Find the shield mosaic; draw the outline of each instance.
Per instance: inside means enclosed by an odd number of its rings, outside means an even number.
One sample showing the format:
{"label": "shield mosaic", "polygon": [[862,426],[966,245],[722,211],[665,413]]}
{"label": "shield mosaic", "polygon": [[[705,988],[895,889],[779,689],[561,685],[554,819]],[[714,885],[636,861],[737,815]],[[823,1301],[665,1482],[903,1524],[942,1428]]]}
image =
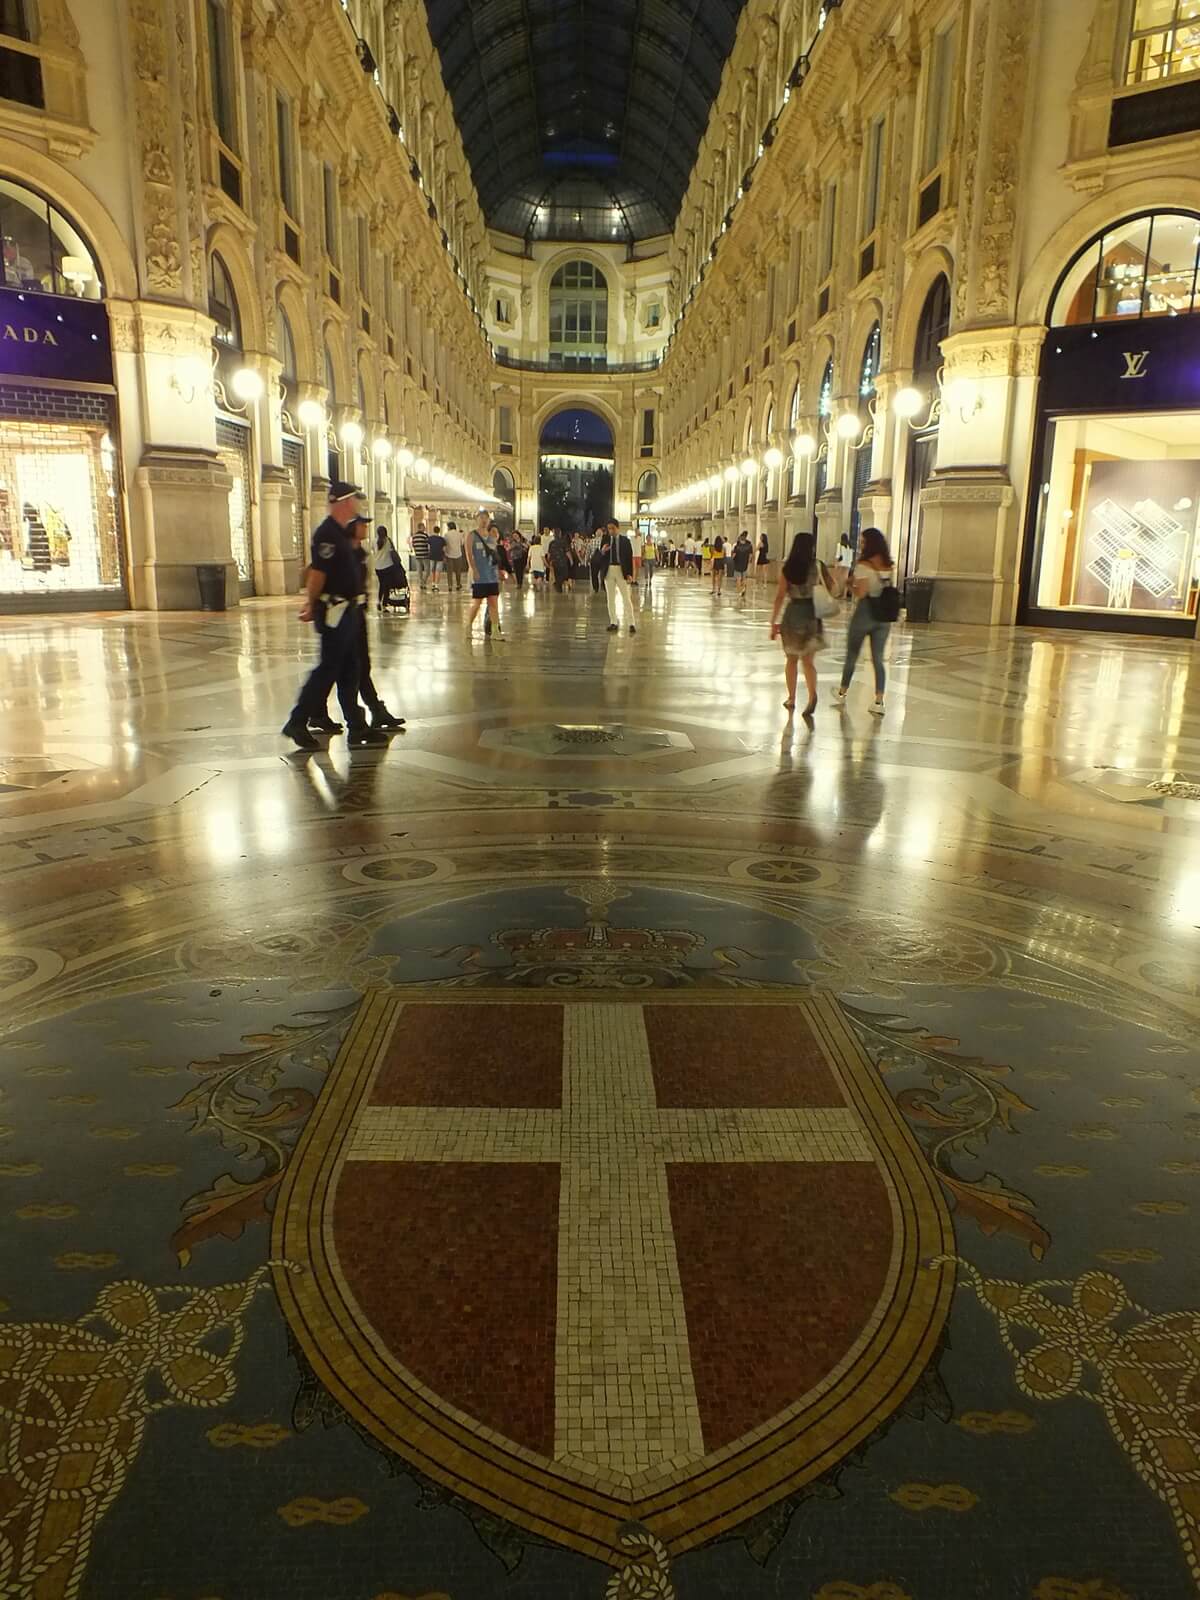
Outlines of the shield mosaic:
{"label": "shield mosaic", "polygon": [[303,1272],[279,1270],[279,1296],[307,1363],[354,1422],[423,1475],[537,1537],[612,1561],[622,1524],[640,1522],[677,1554],[739,1526],[829,1471],[894,1413],[935,1355],[954,1281],[934,1260],[951,1248],[951,1225],[937,1182],[833,997],[782,998],[761,993],[558,996],[440,989],[373,993],[363,1003],[291,1165],[275,1216],[274,1255]]}

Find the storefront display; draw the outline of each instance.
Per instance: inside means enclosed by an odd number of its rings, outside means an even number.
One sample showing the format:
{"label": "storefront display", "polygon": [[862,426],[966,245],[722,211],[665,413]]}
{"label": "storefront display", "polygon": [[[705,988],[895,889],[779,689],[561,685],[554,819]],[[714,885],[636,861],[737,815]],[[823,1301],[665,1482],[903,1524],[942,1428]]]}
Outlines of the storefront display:
{"label": "storefront display", "polygon": [[0,420],[0,594],[46,595],[110,589],[120,592],[122,581],[114,454],[111,438],[104,429]]}
{"label": "storefront display", "polygon": [[1191,636],[1196,632],[1200,571],[1200,319],[1196,288],[1200,217],[1163,212],[1117,224],[1081,252],[1062,277],[1042,358],[1039,420],[1022,576],[1021,621]]}
{"label": "storefront display", "polygon": [[229,518],[231,551],[238,573],[239,583],[243,597],[254,594],[250,530],[251,526],[250,484],[251,480],[251,436],[249,428],[219,417],[216,423],[218,455],[233,481],[229,493]]}

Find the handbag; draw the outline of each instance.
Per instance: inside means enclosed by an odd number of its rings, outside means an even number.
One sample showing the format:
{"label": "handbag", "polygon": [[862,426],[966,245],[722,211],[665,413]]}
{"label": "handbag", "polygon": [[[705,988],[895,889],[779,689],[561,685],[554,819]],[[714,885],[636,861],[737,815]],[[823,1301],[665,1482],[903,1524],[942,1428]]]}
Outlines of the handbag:
{"label": "handbag", "polygon": [[901,607],[901,597],[898,588],[893,584],[884,585],[880,595],[869,597],[872,615],[876,621],[883,623],[895,623],[899,619]]}
{"label": "handbag", "polygon": [[829,586],[827,572],[823,563],[818,563],[816,577],[813,585],[812,602],[817,621],[822,621],[836,614],[839,609],[837,601],[833,597]]}

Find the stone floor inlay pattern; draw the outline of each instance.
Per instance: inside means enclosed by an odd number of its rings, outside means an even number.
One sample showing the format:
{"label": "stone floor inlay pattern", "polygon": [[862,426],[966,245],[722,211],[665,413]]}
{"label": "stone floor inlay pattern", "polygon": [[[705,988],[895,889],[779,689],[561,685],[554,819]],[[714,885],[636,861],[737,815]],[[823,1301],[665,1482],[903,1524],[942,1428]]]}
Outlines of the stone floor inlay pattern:
{"label": "stone floor inlay pattern", "polygon": [[827,704],[845,624],[833,622],[815,725],[789,721],[762,588],[740,604],[661,577],[641,600],[637,636],[608,635],[602,598],[527,594],[510,605],[506,644],[462,641],[460,599],[417,595],[411,618],[371,619],[379,683],[410,729],[384,750],[287,754],[277,735],[310,647],[290,605],[255,601],[229,617],[6,618],[0,812],[0,1595],[45,1600],[601,1600],[608,1592],[666,1600],[1180,1600],[1200,1595],[1200,815],[1200,658],[1187,643],[1088,635],[897,629],[886,718]]}

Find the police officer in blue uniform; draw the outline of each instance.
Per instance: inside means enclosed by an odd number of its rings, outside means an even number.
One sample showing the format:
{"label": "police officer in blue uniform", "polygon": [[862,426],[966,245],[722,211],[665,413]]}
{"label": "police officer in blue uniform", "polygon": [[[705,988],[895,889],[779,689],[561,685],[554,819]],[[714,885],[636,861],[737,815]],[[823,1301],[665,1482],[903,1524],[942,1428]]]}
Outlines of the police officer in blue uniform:
{"label": "police officer in blue uniform", "polygon": [[306,601],[300,620],[314,622],[320,645],[319,662],[307,679],[282,733],[303,750],[320,748],[308,727],[311,720],[319,724],[327,717],[326,704],[331,688],[336,685],[351,745],[381,745],[387,742],[384,731],[371,729],[359,704],[359,688],[362,669],[361,636],[358,614],[365,591],[365,573],[350,531],[360,512],[361,488],[338,480],[329,489],[329,514],[312,536],[311,560],[306,579]]}

